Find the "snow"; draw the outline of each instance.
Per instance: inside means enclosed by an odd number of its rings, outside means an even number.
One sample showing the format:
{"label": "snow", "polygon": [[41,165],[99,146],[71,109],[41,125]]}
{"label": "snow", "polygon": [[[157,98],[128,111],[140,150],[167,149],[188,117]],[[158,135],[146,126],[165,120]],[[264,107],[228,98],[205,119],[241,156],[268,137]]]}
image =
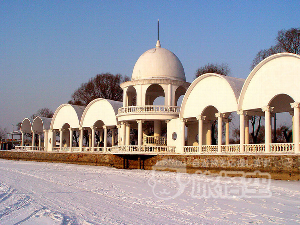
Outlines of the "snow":
{"label": "snow", "polygon": [[[195,175],[180,173],[156,171],[132,170],[125,170],[112,168],[70,164],[0,160],[0,224],[148,224],[247,224],[251,223],[284,224],[300,224],[300,194],[298,181],[282,181],[258,179],[251,178],[245,187],[240,178],[225,178],[221,179],[211,176]],[[203,187],[228,187],[232,188],[247,187],[251,190],[251,185],[260,183],[262,188],[261,195],[249,195],[245,192],[231,192],[230,196],[216,195],[201,195]],[[222,189],[214,189],[215,193]]]}

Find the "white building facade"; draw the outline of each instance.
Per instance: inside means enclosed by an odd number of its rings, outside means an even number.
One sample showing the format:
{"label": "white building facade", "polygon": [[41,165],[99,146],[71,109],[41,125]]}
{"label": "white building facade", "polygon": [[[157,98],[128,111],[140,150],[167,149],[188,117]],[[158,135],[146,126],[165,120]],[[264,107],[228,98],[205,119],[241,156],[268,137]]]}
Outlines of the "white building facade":
{"label": "white building facade", "polygon": [[[132,75],[131,80],[120,84],[123,91],[123,103],[105,99],[95,99],[86,107],[64,104],[58,107],[51,119],[37,117],[33,122],[26,118],[22,122],[21,130],[23,139],[25,133],[31,133],[33,138],[30,145],[25,146],[23,140],[21,146],[15,148],[21,150],[56,152],[83,152],[133,154],[248,154],[299,153],[299,147],[300,123],[299,118],[300,96],[300,56],[289,53],[281,53],[273,55],[264,60],[253,69],[246,80],[212,73],[203,75],[194,80],[192,84],[186,82],[183,66],[177,56],[168,50],[161,47],[159,40],[155,47],[142,54],[135,64]],[[272,119],[276,113],[288,112],[292,117],[293,131],[293,141],[289,143],[272,143],[271,137],[272,127]],[[255,115],[264,117],[264,143],[256,144],[249,144],[249,118]],[[239,143],[231,144],[230,140],[231,122],[232,114],[237,114],[239,118]],[[161,105],[156,105],[157,97],[161,100]],[[181,105],[177,102],[183,96]],[[218,138],[213,138],[215,132]]]}

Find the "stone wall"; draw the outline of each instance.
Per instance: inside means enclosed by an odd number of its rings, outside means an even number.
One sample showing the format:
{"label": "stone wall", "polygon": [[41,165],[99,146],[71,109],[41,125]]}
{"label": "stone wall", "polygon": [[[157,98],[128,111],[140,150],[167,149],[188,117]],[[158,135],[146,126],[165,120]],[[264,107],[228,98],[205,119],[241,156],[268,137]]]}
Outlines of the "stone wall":
{"label": "stone wall", "polygon": [[[291,154],[285,155],[212,155],[180,155],[176,154],[172,155],[125,155],[78,153],[58,153],[36,152],[26,152],[0,151],[0,158],[15,160],[22,160],[41,161],[54,162],[71,163],[104,166],[109,166],[117,168],[138,169],[142,169],[151,170],[151,169],[193,173],[200,172],[209,171],[213,173],[220,173],[220,171],[236,171],[253,172],[258,171],[270,174],[272,179],[299,180],[300,178],[300,156]],[[252,175],[256,177],[260,175]]]}

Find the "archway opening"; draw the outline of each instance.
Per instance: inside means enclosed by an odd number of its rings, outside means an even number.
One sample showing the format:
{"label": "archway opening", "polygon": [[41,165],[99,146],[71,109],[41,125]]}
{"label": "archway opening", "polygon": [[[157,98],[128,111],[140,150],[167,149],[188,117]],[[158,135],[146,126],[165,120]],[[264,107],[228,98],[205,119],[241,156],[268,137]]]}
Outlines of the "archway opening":
{"label": "archway opening", "polygon": [[126,94],[127,94],[127,106],[136,106],[136,104],[137,94],[135,88],[133,86],[129,86],[131,87],[128,87]]}
{"label": "archway opening", "polygon": [[104,147],[104,129],[103,131],[104,122],[102,120],[98,120],[94,123],[95,135],[95,147]]}
{"label": "archway opening", "polygon": [[280,94],[278,95],[277,95],[271,100],[269,104],[271,108],[272,112],[271,116],[271,122],[272,132],[271,137],[272,143],[292,143],[293,141],[293,134],[292,136],[293,128],[293,122],[292,120],[293,110],[291,107],[291,103],[295,102],[294,101],[289,95],[284,94]]}
{"label": "archway opening", "polygon": [[145,104],[148,105],[164,105],[165,97],[165,93],[163,89],[160,85],[156,84],[153,84],[149,86],[146,92]]}
{"label": "archway opening", "polygon": [[217,126],[217,119],[215,115],[219,111],[213,106],[209,106],[205,108],[202,114],[202,116],[205,116],[205,120],[203,124],[203,136],[204,136],[203,140],[203,144],[206,145],[216,145],[217,143],[217,133],[218,135]]}
{"label": "archway opening", "polygon": [[184,96],[186,92],[186,89],[184,87],[180,86],[176,89],[175,96],[175,104],[176,106],[180,106],[182,102]]}
{"label": "archway opening", "polygon": [[64,147],[70,147],[70,129],[69,131],[70,125],[67,123],[65,123],[62,127],[62,137],[59,139],[62,141],[61,146]]}

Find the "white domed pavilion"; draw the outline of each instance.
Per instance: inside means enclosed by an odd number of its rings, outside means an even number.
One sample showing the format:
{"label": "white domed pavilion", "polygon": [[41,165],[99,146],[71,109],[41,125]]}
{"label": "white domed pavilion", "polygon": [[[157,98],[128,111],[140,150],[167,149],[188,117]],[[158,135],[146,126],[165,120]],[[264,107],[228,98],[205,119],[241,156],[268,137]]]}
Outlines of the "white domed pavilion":
{"label": "white domed pavilion", "polygon": [[[167,153],[190,154],[238,154],[299,153],[300,127],[299,109],[300,105],[300,56],[288,53],[281,53],[273,55],[264,60],[253,69],[246,80],[240,78],[228,77],[213,73],[205,74],[194,80],[192,84],[186,82],[184,69],[178,57],[170,51],[161,47],[159,39],[155,47],[142,54],[137,61],[133,69],[131,80],[120,84],[123,91],[123,103],[105,99],[96,99],[84,107],[65,104],[58,107],[52,119],[38,118],[31,122],[29,119],[24,119],[21,128],[23,140],[25,133],[33,133],[32,146],[24,146],[24,139],[21,146],[15,147],[19,149],[70,152],[108,152],[116,154],[154,154]],[[271,122],[275,113],[287,112],[292,115],[293,133],[293,141],[289,143],[272,143],[271,132],[275,129]],[[265,142],[253,145],[249,141],[249,120],[252,115],[265,116]],[[230,130],[230,114],[238,112],[240,128],[240,144],[233,144],[229,142]],[[215,124],[217,136],[216,140],[212,141],[214,133],[211,124]],[[181,106],[178,100],[180,96],[184,96]],[[39,143],[37,147],[35,135],[38,135]],[[45,142],[42,147],[42,135]],[[78,140],[77,144],[73,137]]]}

